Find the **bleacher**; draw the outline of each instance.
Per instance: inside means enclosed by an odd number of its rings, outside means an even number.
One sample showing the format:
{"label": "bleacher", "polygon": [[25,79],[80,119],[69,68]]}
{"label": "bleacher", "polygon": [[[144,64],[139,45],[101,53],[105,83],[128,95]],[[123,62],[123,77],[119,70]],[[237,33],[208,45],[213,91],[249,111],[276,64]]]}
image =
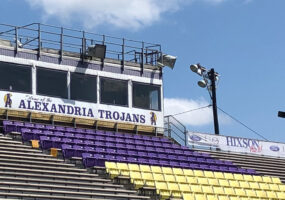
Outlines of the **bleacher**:
{"label": "bleacher", "polygon": [[[152,199],[222,200],[277,199],[285,199],[285,186],[277,176],[266,176],[271,174],[263,173],[259,168],[252,165],[244,165],[240,163],[245,157],[230,159],[231,154],[226,155],[222,153],[195,151],[174,143],[167,138],[99,130],[68,127],[4,120],[3,124],[4,134],[16,132],[21,134],[22,142],[37,141],[42,150],[56,149],[61,153],[65,161],[43,154],[38,150],[33,149],[18,142],[5,139],[2,145],[10,143],[19,147],[16,156],[22,154],[22,149],[31,151],[29,158],[37,161],[35,165],[30,165],[29,159],[21,161],[21,165],[3,160],[0,169],[12,168],[14,173],[14,184],[2,186],[0,191],[6,194],[9,188],[13,188],[12,193],[35,193],[39,195],[48,195],[43,190],[54,191],[54,195],[67,195],[81,199],[85,198],[136,199],[150,198],[137,195],[151,195]],[[34,192],[42,173],[49,177],[57,176],[60,182],[64,175],[67,186],[49,187],[49,182],[41,182],[41,189]],[[83,166],[87,169],[78,169],[67,161],[75,157],[82,162]],[[105,169],[105,178],[93,173],[87,173],[88,169],[96,168]],[[88,191],[94,183],[104,188],[93,193]],[[21,192],[19,188],[27,177],[30,188],[23,187]],[[85,184],[79,186],[74,183],[79,179],[85,179]],[[259,159],[251,159],[258,166]],[[137,190],[126,190],[123,186]],[[125,191],[118,194],[114,191],[119,190]],[[113,183],[122,183],[121,187]],[[29,168],[29,173],[22,169]],[[23,179],[15,180],[15,176]],[[46,159],[53,160],[50,164]],[[13,181],[8,178],[5,182]],[[22,176],[23,171],[28,174]]]}

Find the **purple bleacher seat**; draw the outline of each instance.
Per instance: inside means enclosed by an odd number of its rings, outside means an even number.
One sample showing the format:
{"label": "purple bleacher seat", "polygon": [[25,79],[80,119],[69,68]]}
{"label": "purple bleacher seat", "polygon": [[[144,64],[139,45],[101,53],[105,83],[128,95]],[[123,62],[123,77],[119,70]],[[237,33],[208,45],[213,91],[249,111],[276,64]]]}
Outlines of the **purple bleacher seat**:
{"label": "purple bleacher seat", "polygon": [[190,162],[197,162],[197,158],[195,157],[189,157],[186,159]]}
{"label": "purple bleacher seat", "polygon": [[116,156],[117,161],[120,162],[126,162],[127,160],[126,156],[123,156],[120,155]]}
{"label": "purple bleacher seat", "polygon": [[126,133],[124,134],[126,139],[134,139],[134,135],[132,134],[128,134]]}
{"label": "purple bleacher seat", "polygon": [[156,152],[155,148],[151,146],[146,146],[146,151],[151,152]]}
{"label": "purple bleacher seat", "polygon": [[138,157],[145,158],[149,157],[148,156],[146,152],[142,151],[138,151]]}
{"label": "purple bleacher seat", "polygon": [[171,146],[173,149],[177,149],[178,150],[183,151],[181,148],[181,146],[177,144],[171,144]]}
{"label": "purple bleacher seat", "polygon": [[138,156],[138,152],[134,150],[128,150],[127,152],[129,156]]}
{"label": "purple bleacher seat", "polygon": [[126,148],[124,144],[118,143],[116,143],[115,146],[118,150],[121,149],[125,149]]}
{"label": "purple bleacher seat", "polygon": [[171,159],[169,163],[171,167],[180,167],[180,163],[177,161],[171,161]]}
{"label": "purple bleacher seat", "polygon": [[106,142],[105,145],[106,146],[109,148],[111,147],[115,147],[115,143],[113,142]]}
{"label": "purple bleacher seat", "polygon": [[92,153],[96,153],[96,151],[94,147],[90,146],[86,146],[84,147],[85,151],[85,152]]}
{"label": "purple bleacher seat", "polygon": [[162,145],[162,143],[160,142],[153,142],[153,146],[157,147],[161,147]]}
{"label": "purple bleacher seat", "polygon": [[77,133],[77,134],[74,135],[74,137],[80,139],[84,139],[85,137],[85,135]]}
{"label": "purple bleacher seat", "polygon": [[44,127],[48,130],[55,130],[55,126],[51,125],[47,125]]}
{"label": "purple bleacher seat", "polygon": [[147,141],[151,141],[152,140],[150,136],[146,136],[144,135],[142,136],[143,140]]}
{"label": "purple bleacher seat", "polygon": [[164,160],[168,159],[168,154],[162,153],[160,153],[159,156],[160,159],[166,159]]}
{"label": "purple bleacher seat", "polygon": [[194,169],[201,169],[199,165],[199,164],[194,163],[190,163],[189,168]]}
{"label": "purple bleacher seat", "polygon": [[202,163],[207,163],[206,159],[205,158],[197,157],[197,162]]}
{"label": "purple bleacher seat", "polygon": [[4,120],[3,123],[3,128],[4,134],[15,131],[17,131],[17,129],[16,124],[15,126],[13,122],[8,120]]}
{"label": "purple bleacher seat", "polygon": [[61,138],[59,137],[51,137],[52,145],[53,148],[57,148],[60,149],[62,144]]}
{"label": "purple bleacher seat", "polygon": [[125,143],[125,139],[121,138],[115,138],[115,141],[118,143]]}
{"label": "purple bleacher seat", "polygon": [[106,155],[105,158],[108,162],[109,161],[116,162],[117,161],[116,156],[112,155]]}
{"label": "purple bleacher seat", "polygon": [[105,134],[106,136],[110,137],[114,137],[115,135],[115,133],[110,131],[106,131]]}
{"label": "purple bleacher seat", "polygon": [[91,140],[84,140],[84,144],[87,145],[94,145],[95,143],[95,141]]}
{"label": "purple bleacher seat", "polygon": [[20,132],[21,132],[21,128],[25,127],[24,126],[24,123],[23,122],[15,121],[13,123],[16,128],[15,127],[15,131]]}
{"label": "purple bleacher seat", "polygon": [[128,144],[134,144],[135,142],[135,140],[133,139],[125,139],[125,142]]}
{"label": "purple bleacher seat", "polygon": [[75,136],[75,134],[74,133],[66,132],[65,131],[64,136],[70,138],[74,138]]}
{"label": "purple bleacher seat", "polygon": [[96,147],[95,150],[97,153],[105,153],[106,152],[104,148],[100,147]]}
{"label": "purple bleacher seat", "polygon": [[149,159],[149,164],[152,165],[159,165],[159,160],[155,159]]}
{"label": "purple bleacher seat", "polygon": [[165,148],[165,153],[172,154],[174,154],[175,153],[173,149]]}
{"label": "purple bleacher seat", "polygon": [[210,168],[211,170],[210,165],[205,164],[201,164],[199,165],[202,170],[210,170]]}
{"label": "purple bleacher seat", "polygon": [[142,140],[142,136],[140,135],[135,135],[132,137],[136,140]]}
{"label": "purple bleacher seat", "polygon": [[127,155],[128,154],[126,150],[122,149],[117,149],[117,154],[120,155]]}
{"label": "purple bleacher seat", "polygon": [[84,136],[86,137],[85,138],[88,140],[95,140],[95,136],[93,135],[88,134]]}
{"label": "purple bleacher seat", "polygon": [[211,158],[211,155],[207,153],[201,153],[200,156],[206,158]]}
{"label": "purple bleacher seat", "polygon": [[78,133],[84,133],[82,134],[86,133],[86,130],[81,128],[75,128],[75,132]]}
{"label": "purple bleacher seat", "polygon": [[168,159],[171,160],[177,160],[177,156],[172,154],[168,154]]}
{"label": "purple bleacher seat", "polygon": [[208,164],[216,164],[216,160],[211,158],[207,158],[206,161]]}
{"label": "purple bleacher seat", "polygon": [[85,150],[83,146],[79,145],[73,145],[73,149],[75,150],[74,156],[77,157],[82,157],[82,154]]}
{"label": "purple bleacher seat", "polygon": [[105,146],[105,142],[99,141],[95,141],[95,146]]}
{"label": "purple bleacher seat", "polygon": [[126,144],[126,148],[129,149],[136,149],[136,146],[132,144]]}
{"label": "purple bleacher seat", "polygon": [[142,140],[135,140],[135,144],[138,145],[144,145],[144,141]]}
{"label": "purple bleacher seat", "polygon": [[61,126],[57,126],[56,125],[55,130],[64,132],[65,131],[65,127]]}
{"label": "purple bleacher seat", "polygon": [[26,128],[21,128],[22,138],[23,141],[29,141],[33,139],[33,134],[31,130],[32,129]]}
{"label": "purple bleacher seat", "polygon": [[95,135],[95,140],[100,141],[105,141],[105,137],[103,136],[97,135],[96,137]]}
{"label": "purple bleacher seat", "polygon": [[48,136],[52,136],[53,134],[53,132],[48,130],[43,130],[42,134]]}
{"label": "purple bleacher seat", "polygon": [[43,135],[43,131],[39,129],[32,129],[33,137],[34,138],[32,139],[39,140],[41,135]]}
{"label": "purple bleacher seat", "polygon": [[[236,170],[233,169],[229,170],[229,168],[225,166],[218,166],[219,170],[219,171],[226,172],[233,172]],[[236,167],[236,169],[237,169],[237,168]]]}
{"label": "purple bleacher seat", "polygon": [[185,155],[189,156],[193,156],[193,152],[192,151],[188,149],[189,150],[183,150],[184,154]]}
{"label": "purple bleacher seat", "polygon": [[63,158],[66,159],[73,157],[74,157],[75,151],[72,147],[72,145],[64,144],[62,144],[62,148],[61,146],[62,150]]}
{"label": "purple bleacher seat", "polygon": [[73,143],[73,140],[70,138],[62,138],[61,140],[63,144],[69,144]]}
{"label": "purple bleacher seat", "polygon": [[64,137],[65,136],[63,132],[59,131],[54,131],[53,135],[54,133],[54,136],[60,137]]}
{"label": "purple bleacher seat", "polygon": [[256,170],[252,169],[245,169],[247,170],[247,174],[254,175],[258,174],[257,173]]}
{"label": "purple bleacher seat", "polygon": [[66,127],[65,130],[67,132],[74,133],[75,131],[76,133],[75,128],[71,127]]}
{"label": "purple bleacher seat", "polygon": [[158,154],[153,152],[148,152],[147,155],[149,158],[158,158]]}
{"label": "purple bleacher seat", "polygon": [[44,149],[50,149],[52,146],[52,142],[50,138],[51,137],[45,136],[40,136],[40,140],[41,148]]}
{"label": "purple bleacher seat", "polygon": [[165,148],[172,148],[171,144],[167,143],[162,143],[162,146]]}
{"label": "purple bleacher seat", "polygon": [[95,130],[91,129],[86,129],[86,133],[89,134],[95,134],[97,132]]}
{"label": "purple bleacher seat", "polygon": [[147,146],[154,146],[152,141],[144,141],[144,144]]}
{"label": "purple bleacher seat", "polygon": [[171,165],[170,166],[169,161],[165,160],[159,160],[159,165],[165,167],[170,167]]}
{"label": "purple bleacher seat", "polygon": [[96,165],[96,158],[92,155],[94,154],[88,153],[82,153],[82,158],[84,167],[87,168],[92,167]]}
{"label": "purple bleacher seat", "polygon": [[166,138],[160,138],[160,141],[167,143],[170,143],[170,140]]}
{"label": "purple bleacher seat", "polygon": [[178,160],[183,161],[187,161],[187,157],[182,155],[178,155],[177,158]]}
{"label": "purple bleacher seat", "polygon": [[105,136],[105,132],[102,130],[97,130],[96,132],[96,136],[97,135]]}
{"label": "purple bleacher seat", "polygon": [[230,166],[234,166],[233,162],[232,161],[224,160],[224,164]]}
{"label": "purple bleacher seat", "polygon": [[180,162],[180,167],[183,168],[189,168],[189,166],[190,166],[188,162]]}
{"label": "purple bleacher seat", "polygon": [[178,149],[174,149],[174,153],[178,155],[184,155],[184,154],[183,150]]}
{"label": "purple bleacher seat", "polygon": [[84,143],[84,140],[80,139],[73,139],[73,142],[78,145],[80,145]]}
{"label": "purple bleacher seat", "polygon": [[125,135],[123,133],[117,132],[115,134],[116,139],[117,138],[124,138],[125,140]]}
{"label": "purple bleacher seat", "polygon": [[158,141],[160,141],[159,137],[151,137],[151,140],[154,141],[160,142]]}
{"label": "purple bleacher seat", "polygon": [[106,153],[110,155],[117,154],[117,152],[115,148],[107,148],[106,151]]}
{"label": "purple bleacher seat", "polygon": [[100,154],[96,153],[98,154],[93,154],[93,158],[95,159],[95,166],[100,166],[104,167],[105,165],[106,158],[105,157],[103,154]]}
{"label": "purple bleacher seat", "polygon": [[115,142],[117,140],[113,137],[107,137],[106,136],[105,141],[111,142]]}
{"label": "purple bleacher seat", "polygon": [[132,163],[138,163],[138,159],[136,157],[128,156],[127,158],[127,162]]}
{"label": "purple bleacher seat", "polygon": [[236,171],[232,173],[239,173],[246,174],[247,172],[247,170],[242,168],[230,167],[229,166],[229,171]]}
{"label": "purple bleacher seat", "polygon": [[216,165],[210,165],[211,172],[212,171],[220,171],[219,167]]}
{"label": "purple bleacher seat", "polygon": [[138,163],[141,164],[149,164],[149,163],[148,159],[144,158],[138,157]]}
{"label": "purple bleacher seat", "polygon": [[29,128],[34,128],[35,125],[34,124],[29,122],[25,122],[24,125],[24,127]]}
{"label": "purple bleacher seat", "polygon": [[136,145],[136,150],[139,151],[145,151],[146,149],[146,147],[142,145]]}
{"label": "purple bleacher seat", "polygon": [[46,129],[44,124],[35,124],[35,126],[34,127],[38,129]]}

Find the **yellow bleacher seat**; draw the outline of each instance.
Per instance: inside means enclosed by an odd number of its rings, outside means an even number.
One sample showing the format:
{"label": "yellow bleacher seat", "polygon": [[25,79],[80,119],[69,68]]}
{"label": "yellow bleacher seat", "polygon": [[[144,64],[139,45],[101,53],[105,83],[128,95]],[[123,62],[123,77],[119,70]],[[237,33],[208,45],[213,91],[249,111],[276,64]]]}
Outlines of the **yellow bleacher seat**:
{"label": "yellow bleacher seat", "polygon": [[217,198],[218,196],[218,200],[230,200],[230,198],[226,195],[218,195]]}
{"label": "yellow bleacher seat", "polygon": [[153,175],[151,172],[141,172],[141,176],[143,180],[154,180]]}
{"label": "yellow bleacher seat", "polygon": [[119,169],[120,173],[120,175],[125,176],[129,176],[130,174],[129,167],[127,163],[117,163],[117,168]]}
{"label": "yellow bleacher seat", "polygon": [[171,167],[162,167],[162,172],[165,174],[173,174],[173,171]]}
{"label": "yellow bleacher seat", "polygon": [[208,185],[209,183],[208,184],[208,179],[206,178],[198,177],[197,179],[199,184],[204,185]]}
{"label": "yellow bleacher seat", "polygon": [[234,188],[235,193],[240,196],[247,196],[244,189],[240,188]]}
{"label": "yellow bleacher seat", "polygon": [[240,197],[239,197],[235,195],[233,196],[229,196],[229,199],[232,200],[240,200]]}
{"label": "yellow bleacher seat", "polygon": [[156,181],[165,181],[164,176],[165,175],[158,173],[160,174],[154,173],[153,174],[153,179]]}
{"label": "yellow bleacher seat", "polygon": [[185,176],[194,176],[194,174],[193,170],[189,169],[183,169],[183,172]]}
{"label": "yellow bleacher seat", "polygon": [[224,195],[225,193],[223,187],[215,186],[213,186],[213,190],[215,194],[220,194]]}
{"label": "yellow bleacher seat", "polygon": [[266,191],[262,190],[256,190],[256,192],[257,196],[261,198],[262,199],[268,198],[267,197]]}
{"label": "yellow bleacher seat", "polygon": [[132,171],[140,171],[140,168],[138,164],[134,164],[130,163],[128,165],[129,170]]}
{"label": "yellow bleacher seat", "polygon": [[190,184],[189,187],[190,185],[190,191],[194,193],[202,193],[202,189],[201,185],[194,185]]}
{"label": "yellow bleacher seat", "polygon": [[186,176],[182,175],[176,175],[175,177],[177,182],[180,183],[187,183],[187,181]]}
{"label": "yellow bleacher seat", "polygon": [[151,172],[150,166],[148,165],[140,165],[140,171],[143,172]]}
{"label": "yellow bleacher seat", "polygon": [[254,181],[259,182],[263,182],[263,180],[261,176],[258,176],[254,175],[253,177]]}
{"label": "yellow bleacher seat", "polygon": [[117,169],[117,164],[114,162],[105,162],[106,172],[111,176],[109,177],[114,178],[120,175],[120,172],[118,168]]}
{"label": "yellow bleacher seat", "polygon": [[106,171],[108,172],[109,169],[117,169],[117,164],[114,162],[105,162]]}
{"label": "yellow bleacher seat", "polygon": [[245,175],[247,174],[243,175],[244,177],[245,182],[246,181],[250,181],[253,182],[254,180],[252,175]]}
{"label": "yellow bleacher seat", "polygon": [[269,197],[271,199],[276,199],[277,197],[276,193],[273,191],[266,191],[267,195],[267,197]]}
{"label": "yellow bleacher seat", "polygon": [[281,191],[285,192],[285,184],[280,184],[279,187],[280,191]]}
{"label": "yellow bleacher seat", "polygon": [[198,182],[196,177],[192,177],[186,176],[187,182],[191,184],[197,184]]}
{"label": "yellow bleacher seat", "polygon": [[239,183],[240,187],[245,188],[250,188],[250,186],[249,182],[245,181],[239,181]]}
{"label": "yellow bleacher seat", "polygon": [[159,166],[151,166],[151,171],[154,173],[163,173],[161,167]]}
{"label": "yellow bleacher seat", "polygon": [[183,200],[194,200],[195,197],[194,197],[193,193],[182,193]]}
{"label": "yellow bleacher seat", "polygon": [[221,172],[214,172],[214,174],[215,178],[220,179],[224,179],[225,178],[223,173]]}
{"label": "yellow bleacher seat", "polygon": [[194,170],[193,173],[194,171],[194,176],[199,177],[204,177],[204,172],[201,170]]}
{"label": "yellow bleacher seat", "polygon": [[32,146],[33,148],[37,148],[38,150],[39,146],[39,140],[31,140]]}
{"label": "yellow bleacher seat", "polygon": [[210,178],[208,179],[209,185],[214,185],[219,186],[220,185],[218,179],[214,178]]}
{"label": "yellow bleacher seat", "polygon": [[144,184],[144,182],[141,176],[141,173],[139,172],[131,171],[130,174],[131,182],[135,184],[135,188],[137,189],[143,186]]}
{"label": "yellow bleacher seat", "polygon": [[183,169],[181,168],[173,168],[173,174],[176,175],[184,175]]}
{"label": "yellow bleacher seat", "polygon": [[167,183],[168,187],[168,188],[171,192],[171,196],[175,198],[181,198],[182,194],[180,190],[179,185],[176,183]]}
{"label": "yellow bleacher seat", "polygon": [[235,180],[240,180],[240,181],[244,180],[244,178],[242,174],[233,174]]}
{"label": "yellow bleacher seat", "polygon": [[207,196],[204,194],[194,194],[195,198],[195,200],[207,200]]}
{"label": "yellow bleacher seat", "polygon": [[235,192],[233,188],[231,187],[224,187],[225,194],[230,195],[235,195]]}
{"label": "yellow bleacher seat", "polygon": [[276,192],[278,200],[279,199],[284,200],[285,198],[285,193],[283,192]]}
{"label": "yellow bleacher seat", "polygon": [[229,185],[232,187],[239,188],[240,186],[238,181],[236,180],[229,180]]}
{"label": "yellow bleacher seat", "polygon": [[282,184],[282,183],[279,177],[270,177],[272,178],[272,182],[278,184]]}
{"label": "yellow bleacher seat", "polygon": [[256,182],[249,182],[250,188],[255,189],[260,189],[259,184]]}
{"label": "yellow bleacher seat", "polygon": [[170,182],[176,182],[175,176],[172,174],[165,174],[164,177],[165,181]]}
{"label": "yellow bleacher seat", "polygon": [[58,149],[56,148],[50,148],[50,155],[54,157],[57,157],[58,153]]}
{"label": "yellow bleacher seat", "polygon": [[270,183],[272,183],[272,181],[271,177],[267,176],[263,176],[263,178],[262,176],[263,182]]}
{"label": "yellow bleacher seat", "polygon": [[206,185],[202,186],[202,189],[203,193],[210,194],[214,194],[212,186],[204,186]]}
{"label": "yellow bleacher seat", "polygon": [[117,169],[109,169],[108,172],[110,176],[112,179],[119,176],[120,175],[120,171]]}
{"label": "yellow bleacher seat", "polygon": [[249,189],[245,189],[246,195],[250,197],[257,197],[256,192],[253,190]]}
{"label": "yellow bleacher seat", "polygon": [[207,194],[206,197],[207,195],[207,200],[219,200],[217,196],[214,194]]}
{"label": "yellow bleacher seat", "polygon": [[270,189],[271,190],[276,191],[280,191],[279,186],[278,188],[278,184],[276,184],[270,183],[272,184],[268,184]]}
{"label": "yellow bleacher seat", "polygon": [[219,181],[220,186],[230,186],[228,180],[222,179],[217,180]]}
{"label": "yellow bleacher seat", "polygon": [[240,200],[252,200],[252,198],[244,197],[240,197]]}
{"label": "yellow bleacher seat", "polygon": [[205,177],[212,178],[214,178],[215,177],[213,171],[204,171],[204,173]]}
{"label": "yellow bleacher seat", "polygon": [[169,191],[167,184],[165,183],[167,182],[159,181],[155,181],[155,186],[158,192],[162,198],[162,199],[166,199],[170,197],[171,195],[170,189]]}
{"label": "yellow bleacher seat", "polygon": [[269,190],[270,189],[268,184],[266,183],[259,183],[260,189],[265,190]]}
{"label": "yellow bleacher seat", "polygon": [[190,189],[189,184],[185,183],[180,183],[178,184],[180,191],[185,192],[190,192]]}
{"label": "yellow bleacher seat", "polygon": [[231,180],[235,180],[235,179],[232,173],[224,173],[225,180],[226,179]]}

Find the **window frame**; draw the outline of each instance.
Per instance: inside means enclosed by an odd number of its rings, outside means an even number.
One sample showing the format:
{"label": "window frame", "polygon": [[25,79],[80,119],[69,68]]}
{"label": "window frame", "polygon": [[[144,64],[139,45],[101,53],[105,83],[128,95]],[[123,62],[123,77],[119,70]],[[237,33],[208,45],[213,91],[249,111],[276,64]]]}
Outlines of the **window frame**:
{"label": "window frame", "polygon": [[[128,84],[128,80],[118,79],[107,77],[100,76],[99,83],[99,103],[101,104],[114,106],[129,107],[129,95]],[[125,105],[112,104],[108,103],[103,103],[102,100],[101,96],[102,92],[101,87],[102,86],[101,81],[103,79],[108,80],[112,80],[116,81],[125,82],[127,85],[126,91],[127,93],[127,104]]]}
{"label": "window frame", "polygon": [[[97,75],[86,74],[77,72],[70,72],[70,100],[77,101],[81,101],[89,103],[93,103],[97,103],[98,101],[98,99],[97,95],[98,89],[97,85],[98,77]],[[71,89],[72,79],[72,74],[79,74],[85,76],[91,77],[95,77],[96,79],[96,89],[95,94],[96,98],[95,102],[94,101],[79,99],[72,99],[72,93]]]}
{"label": "window frame", "polygon": [[[45,96],[64,99],[69,99],[68,96],[68,86],[67,82],[68,76],[68,71],[61,70],[48,68],[39,66],[36,66],[36,82],[35,80],[36,84],[36,95]],[[64,98],[60,96],[46,94],[42,94],[38,92],[39,87],[38,86],[38,69],[40,68],[46,70],[53,71],[57,72],[66,73],[66,98]]]}
{"label": "window frame", "polygon": [[[157,111],[162,111],[162,106],[161,101],[162,103],[161,94],[161,87],[162,87],[161,85],[151,84],[144,83],[135,81],[133,81],[132,84],[132,104],[134,108],[142,109],[146,110]],[[134,84],[138,84],[148,86],[152,86],[157,87],[159,92],[158,97],[158,107],[160,108],[156,109],[147,108],[143,108],[136,106],[135,107],[134,100]]]}
{"label": "window frame", "polygon": [[30,70],[30,92],[26,92],[13,89],[13,86],[11,91],[8,87],[8,89],[4,89],[0,87],[0,91],[7,91],[19,93],[28,94],[32,94],[33,92],[33,84],[32,86],[33,81],[33,77],[32,72],[33,74],[32,67],[33,66],[29,65],[21,64],[9,62],[1,61],[0,63],[4,63],[12,65],[17,65],[15,66],[20,67],[29,68]]}

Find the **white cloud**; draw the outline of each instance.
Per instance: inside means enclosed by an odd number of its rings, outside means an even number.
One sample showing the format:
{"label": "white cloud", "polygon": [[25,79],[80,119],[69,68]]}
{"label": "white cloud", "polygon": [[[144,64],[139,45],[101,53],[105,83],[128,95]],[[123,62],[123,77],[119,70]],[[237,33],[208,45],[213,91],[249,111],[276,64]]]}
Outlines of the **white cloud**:
{"label": "white cloud", "polygon": [[[190,99],[172,98],[165,98],[164,101],[164,110],[165,116],[179,113],[199,108],[204,107],[210,104],[210,103],[203,99],[195,100]],[[176,115],[175,118],[177,119],[183,124],[187,126],[189,125],[192,126],[200,126],[207,125],[213,123],[213,116],[212,107],[207,107],[207,108],[185,113],[186,114]],[[219,122],[222,124],[227,124],[231,122],[230,118],[223,114],[219,114]]]}
{"label": "white cloud", "polygon": [[[198,0],[26,0],[32,7],[38,10],[38,8],[43,9],[42,16],[44,20],[46,20],[52,17],[61,21],[61,23],[66,24],[74,22],[78,22],[84,25],[85,27],[90,29],[103,24],[114,26],[118,28],[122,28],[132,30],[136,30],[142,27],[149,26],[158,21],[159,21],[164,13],[174,12],[178,10],[181,6]],[[220,3],[226,0],[199,0],[212,3]]]}

